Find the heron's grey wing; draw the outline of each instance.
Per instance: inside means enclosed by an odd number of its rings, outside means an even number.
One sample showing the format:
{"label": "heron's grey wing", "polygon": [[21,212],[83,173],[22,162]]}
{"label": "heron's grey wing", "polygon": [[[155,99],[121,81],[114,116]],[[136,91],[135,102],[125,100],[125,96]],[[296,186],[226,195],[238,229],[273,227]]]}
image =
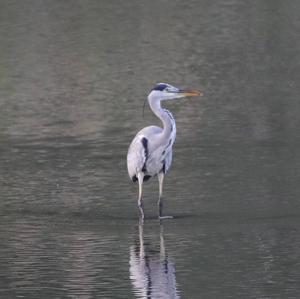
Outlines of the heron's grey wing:
{"label": "heron's grey wing", "polygon": [[162,172],[166,173],[170,167],[171,166],[172,158],[172,148],[170,148],[166,149],[165,146],[159,146],[159,147],[152,151],[150,150],[147,158],[146,165],[147,170],[149,174],[153,175]]}
{"label": "heron's grey wing", "polygon": [[129,148],[127,156],[127,163],[128,173],[131,179],[135,176],[136,176],[139,171],[142,171],[144,165],[146,160],[146,156],[145,149],[143,142],[143,140],[145,137],[141,134],[137,134],[130,145]]}
{"label": "heron's grey wing", "polygon": [[146,170],[146,164],[147,159],[151,156],[152,151],[152,143],[156,136],[163,130],[159,127],[155,126],[149,126],[139,131],[133,140],[129,148],[127,158],[127,164],[129,176],[133,179],[133,178],[138,172]]}
{"label": "heron's grey wing", "polygon": [[165,159],[165,173],[168,171],[171,165],[172,161],[172,148],[170,148],[170,149],[167,153]]}

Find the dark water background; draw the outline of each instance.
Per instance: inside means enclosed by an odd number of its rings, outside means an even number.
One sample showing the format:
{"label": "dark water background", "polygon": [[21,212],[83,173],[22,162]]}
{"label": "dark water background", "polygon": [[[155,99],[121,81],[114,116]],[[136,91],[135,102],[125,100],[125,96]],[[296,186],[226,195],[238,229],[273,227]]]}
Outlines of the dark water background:
{"label": "dark water background", "polygon": [[[291,0],[165,1],[75,1],[2,0],[0,4],[0,271],[0,298],[7,298],[244,298],[300,298],[300,142],[299,138],[300,88],[300,2]],[[165,181],[166,211],[176,217],[160,225],[156,219],[157,181],[153,180],[145,186],[146,223],[139,226],[136,203],[137,189],[127,178],[126,155],[128,146],[135,133],[144,126],[158,123],[149,110],[143,120],[142,106],[149,90],[157,82],[166,82],[183,87],[199,88],[205,92],[205,97],[180,100],[167,104],[177,120],[178,136],[175,144],[173,166]]]}

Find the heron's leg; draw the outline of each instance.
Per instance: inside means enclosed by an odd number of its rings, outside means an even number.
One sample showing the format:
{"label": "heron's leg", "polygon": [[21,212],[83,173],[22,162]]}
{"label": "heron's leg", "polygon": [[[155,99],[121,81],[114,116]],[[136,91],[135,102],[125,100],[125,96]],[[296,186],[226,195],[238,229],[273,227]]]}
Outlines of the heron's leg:
{"label": "heron's leg", "polygon": [[158,203],[159,213],[159,217],[162,217],[163,203],[162,195],[163,189],[164,174],[165,173],[161,172],[158,174],[159,188],[159,198]]}
{"label": "heron's leg", "polygon": [[163,188],[163,183],[165,174],[162,172],[158,174],[159,188],[159,198],[158,202],[159,214],[159,218],[160,220],[167,219],[171,219],[174,217],[172,216],[163,216],[163,200],[162,196]]}
{"label": "heron's leg", "polygon": [[144,219],[144,213],[142,197],[142,192],[143,184],[144,174],[143,172],[139,172],[137,176],[138,176],[139,189],[138,206],[140,210],[141,214],[141,217],[143,221]]}

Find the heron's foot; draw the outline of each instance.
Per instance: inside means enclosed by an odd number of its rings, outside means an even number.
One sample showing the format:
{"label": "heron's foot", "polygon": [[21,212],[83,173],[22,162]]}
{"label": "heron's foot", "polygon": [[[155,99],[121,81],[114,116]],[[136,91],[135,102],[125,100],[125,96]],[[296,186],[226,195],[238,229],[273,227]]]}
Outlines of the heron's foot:
{"label": "heron's foot", "polygon": [[140,208],[140,219],[143,223],[144,222],[145,216],[143,208]]}
{"label": "heron's foot", "polygon": [[143,203],[144,202],[140,201],[139,200],[138,205],[140,212],[140,218],[141,222],[144,222],[145,216],[144,212]]}
{"label": "heron's foot", "polygon": [[159,220],[172,219],[174,219],[174,216],[159,216]]}
{"label": "heron's foot", "polygon": [[139,223],[140,225],[144,225],[144,222],[145,218],[141,216],[139,218]]}

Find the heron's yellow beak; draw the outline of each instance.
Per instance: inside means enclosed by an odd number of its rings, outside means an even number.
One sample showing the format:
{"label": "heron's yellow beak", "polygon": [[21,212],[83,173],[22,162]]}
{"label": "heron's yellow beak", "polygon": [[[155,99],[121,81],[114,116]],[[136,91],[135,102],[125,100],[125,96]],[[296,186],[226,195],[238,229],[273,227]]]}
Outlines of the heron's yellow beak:
{"label": "heron's yellow beak", "polygon": [[193,90],[181,90],[178,92],[184,96],[188,97],[195,96],[203,96],[203,93],[201,91]]}

